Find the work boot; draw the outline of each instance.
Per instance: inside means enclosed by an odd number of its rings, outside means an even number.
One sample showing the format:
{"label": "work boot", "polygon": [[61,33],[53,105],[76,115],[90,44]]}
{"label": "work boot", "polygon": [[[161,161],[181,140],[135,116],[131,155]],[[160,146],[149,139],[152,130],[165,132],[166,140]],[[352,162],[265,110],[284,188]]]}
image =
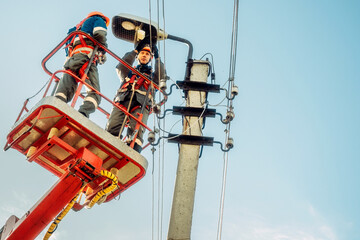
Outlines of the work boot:
{"label": "work boot", "polygon": [[89,115],[81,111],[78,112],[80,113],[86,117],[87,118],[89,118]]}
{"label": "work boot", "polygon": [[81,106],[80,106],[78,111],[86,117],[89,118],[89,115],[94,112],[95,112],[95,106],[92,102],[86,101],[85,100]]}
{"label": "work boot", "polygon": [[55,97],[61,100],[66,103],[67,102],[66,99],[61,96],[57,95],[55,95]]}
{"label": "work boot", "polygon": [[139,153],[141,153],[142,149],[142,147],[136,143],[135,144],[133,149]]}

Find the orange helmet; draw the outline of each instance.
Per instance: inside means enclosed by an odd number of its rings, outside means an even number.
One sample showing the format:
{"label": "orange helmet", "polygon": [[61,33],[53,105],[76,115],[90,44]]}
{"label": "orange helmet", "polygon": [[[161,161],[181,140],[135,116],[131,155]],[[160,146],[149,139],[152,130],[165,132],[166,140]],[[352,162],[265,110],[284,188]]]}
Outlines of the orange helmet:
{"label": "orange helmet", "polygon": [[138,54],[143,51],[149,52],[150,54],[150,58],[147,64],[146,62],[147,65],[149,63],[154,56],[153,52],[152,54],[152,49],[151,49],[149,44],[145,44],[145,45],[138,53]]}
{"label": "orange helmet", "polygon": [[96,16],[96,15],[101,17],[104,18],[105,22],[106,20],[106,25],[108,28],[110,21],[111,20],[102,13],[97,11],[95,11],[90,13],[89,13],[87,17]]}
{"label": "orange helmet", "polygon": [[147,45],[143,47],[140,51],[146,51],[152,54],[152,53],[151,49],[149,45]]}
{"label": "orange helmet", "polygon": [[152,50],[149,44],[146,44],[139,52],[144,51],[146,51],[149,52],[152,56],[153,54]]}

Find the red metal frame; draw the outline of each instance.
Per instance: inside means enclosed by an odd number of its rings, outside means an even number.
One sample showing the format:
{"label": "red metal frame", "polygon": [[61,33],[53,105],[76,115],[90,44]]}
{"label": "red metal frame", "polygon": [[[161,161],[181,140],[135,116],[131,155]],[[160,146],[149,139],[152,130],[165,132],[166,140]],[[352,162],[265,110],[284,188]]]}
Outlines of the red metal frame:
{"label": "red metal frame", "polygon": [[[103,163],[111,159],[119,159],[110,151],[119,152],[116,148],[91,132],[91,131],[85,128],[77,129],[81,124],[68,117],[60,110],[52,106],[44,106],[43,104],[13,129],[11,131],[7,137],[7,141],[4,149],[6,150],[11,147],[25,155],[30,150],[19,145],[24,140],[34,131],[41,135],[38,139],[33,142],[31,146],[37,147],[35,153],[28,158],[28,162],[35,162],[54,174],[60,178],[58,182],[19,220],[15,224],[8,236],[4,236],[0,235],[2,239],[12,240],[19,239],[34,239],[54,218],[79,191],[87,183],[95,191],[86,198],[91,199],[95,194],[111,181],[103,177],[99,177],[99,173],[102,168]],[[135,117],[124,108],[115,103],[85,82],[86,75],[80,78],[72,72],[67,70],[59,70],[53,73],[47,69],[46,64],[49,59],[71,38],[76,35],[84,35],[94,43],[129,69],[151,83],[156,89],[163,93],[156,84],[155,84],[144,75],[117,56],[86,33],[77,31],[70,34],[51,51],[42,61],[42,66],[45,72],[51,76],[51,78],[43,96],[46,97],[52,83],[60,81],[56,74],[61,73],[71,75],[79,84],[77,91],[71,106],[74,107],[76,101],[79,96],[84,98],[80,92],[82,86],[84,85],[122,111],[129,117],[137,121],[135,129],[136,133],[134,138],[130,146],[134,147],[137,133],[141,125],[150,131],[152,130],[142,122],[142,114],[138,114],[140,117]],[[53,127],[61,128],[65,127],[69,129],[63,133],[62,137],[66,136],[69,132],[74,132],[90,142],[86,147],[94,146],[107,154],[107,158],[103,160],[85,148],[76,149],[57,136],[53,136],[47,140],[50,129],[45,132],[36,126],[38,120],[50,118],[56,118],[61,117]],[[108,202],[141,179],[145,174],[145,169],[137,162],[122,154],[125,159],[116,163],[113,167],[120,169],[130,161],[139,168],[139,173],[123,184],[119,183],[119,187],[108,196],[105,201]],[[66,151],[69,155],[65,155],[65,159],[58,159],[47,151],[55,145]],[[42,113],[45,108],[51,108],[60,114],[41,118]],[[24,103],[16,121],[17,123],[24,113],[29,111],[27,107],[29,100],[28,98]],[[97,109],[108,117],[109,113],[101,108]],[[83,206],[75,205],[77,210],[81,209]],[[19,134],[26,126],[28,127],[25,131]],[[103,144],[104,148],[99,142]]]}
{"label": "red metal frame", "polygon": [[[80,95],[80,92],[78,92],[79,88],[80,90],[83,84],[84,85],[93,91],[107,101],[118,108],[118,109],[122,111],[128,116],[136,121],[141,125],[150,131],[153,131],[149,127],[140,121],[134,116],[129,112],[128,113],[127,109],[122,107],[118,104],[117,104],[97,90],[83,80],[78,77],[77,75],[72,72],[68,70],[59,70],[55,72],[53,77],[51,78],[53,79],[55,75],[56,74],[62,72],[70,75],[73,77],[80,83],[74,96],[74,100],[75,100],[76,94]],[[76,102],[72,102],[71,106],[74,107],[75,103]],[[100,110],[102,112],[106,115],[107,114]],[[51,81],[48,83],[51,84]]]}
{"label": "red metal frame", "polygon": [[[8,136],[7,142],[11,143],[11,147],[18,150],[23,154],[27,153],[28,149],[22,148],[19,144],[30,132],[30,131],[14,139],[17,134],[27,126],[31,129],[35,129],[41,136],[31,145],[37,147],[36,152],[29,157],[28,161],[37,163],[60,178],[59,182],[29,211],[16,223],[10,234],[4,239],[34,239],[53,219],[78,192],[85,183],[89,183],[94,192],[86,198],[91,200],[95,194],[109,184],[109,180],[103,177],[97,176],[102,167],[104,161],[85,148],[76,149],[65,142],[57,136],[53,136],[49,139],[47,139],[50,129],[44,132],[40,129],[36,129],[35,123],[42,119],[48,119],[52,117],[62,117],[52,126],[60,129],[64,128],[69,129],[63,133],[62,138],[72,131],[89,141],[89,144],[95,146],[108,154],[108,159],[112,158],[117,159],[117,157],[98,144],[101,140],[106,148],[115,150],[116,148],[108,143],[103,141],[96,135],[92,134],[91,139],[86,137],[86,134],[91,134],[91,131],[85,128],[78,130],[82,123],[75,122],[68,116],[54,106],[43,105],[36,109],[21,123],[14,128]],[[119,169],[130,161],[139,167],[140,172],[130,180],[124,184],[119,184],[119,188],[106,197],[106,202],[111,200],[122,192],[141,179],[145,174],[145,169],[138,163],[126,157],[125,159],[112,166]],[[46,159],[65,171],[61,172],[55,168],[45,163],[38,157],[48,150],[54,145],[58,146],[70,154],[67,158],[61,161],[48,158]],[[53,116],[40,117],[45,108],[50,108],[56,111]],[[80,210],[83,206],[77,204],[75,209]]]}
{"label": "red metal frame", "polygon": [[[58,182],[43,196],[43,198],[34,205],[31,210],[26,213],[21,219],[17,221],[12,231],[6,238],[6,240],[31,240],[36,238],[41,232],[74,197],[80,190],[84,184],[82,177],[89,174],[83,172],[81,168],[77,168],[74,166],[60,178]],[[99,166],[101,166],[101,161],[100,157],[96,159],[94,154],[89,155],[89,151],[85,149],[86,150],[79,151],[76,156],[86,161],[98,161],[100,164],[96,164],[97,168],[95,170],[99,171]]]}
{"label": "red metal frame", "polygon": [[[54,72],[54,73],[49,70],[46,65],[50,58],[64,46],[69,39],[76,35],[81,35],[85,36],[95,44],[105,51],[130,70],[143,78],[148,82],[156,89],[163,94],[165,100],[167,97],[157,84],[153,83],[149,78],[130,65],[111,51],[94,39],[89,35],[84,32],[80,31],[76,31],[71,33],[54,48],[42,61],[42,66],[44,70],[51,78],[45,91],[43,97],[47,96],[48,92],[53,81],[54,78],[56,83],[61,79],[55,75],[61,73],[68,74],[72,76],[77,82],[79,82],[77,90],[72,101],[71,106],[74,107],[77,100],[79,96],[83,98],[82,94],[80,92],[83,85],[84,85],[90,89],[117,108],[125,113],[129,117],[133,119],[137,122],[137,129],[140,125],[147,129],[147,130],[152,131],[152,129],[142,122],[138,118],[134,116],[124,108],[123,108],[85,82],[86,76],[80,78],[72,72],[68,70],[59,70]],[[16,122],[20,119],[24,111],[28,112],[27,105],[30,99],[27,99],[24,103]],[[98,106],[99,111],[106,115],[107,119],[109,117],[109,113],[105,110]],[[132,147],[134,146],[134,143],[131,143]],[[134,142],[136,138],[132,141]]]}
{"label": "red metal frame", "polygon": [[[37,131],[42,135],[32,146],[38,147],[37,153],[31,156],[28,160],[33,161],[41,165],[46,169],[51,172],[58,176],[59,176],[59,172],[48,166],[44,166],[41,161],[37,160],[37,156],[39,156],[53,145],[57,145],[73,155],[78,151],[54,135],[51,139],[47,140],[48,132],[44,132],[40,130]],[[24,149],[18,145],[19,140],[13,141],[14,135],[22,129],[24,125],[28,125],[31,119],[37,118],[38,120],[43,119],[49,118],[40,117],[40,113],[43,111],[42,108],[37,111],[35,111],[27,117],[24,121],[11,131],[7,138],[7,142],[11,142],[13,148],[25,155],[29,149]],[[69,130],[73,131],[81,137],[86,138],[86,136],[75,128],[68,124],[71,119],[67,117],[63,117],[53,126],[59,129],[66,125]],[[135,179],[128,182],[123,186],[124,190],[138,181],[141,177],[145,175],[145,171],[137,162],[133,161],[131,162],[143,170],[138,174],[139,179]],[[99,138],[94,135],[95,141],[88,140],[94,145],[98,148],[107,153],[110,158],[117,158],[109,152],[102,148],[97,142],[101,142],[103,141]],[[70,164],[69,161],[72,157],[69,157],[61,162],[52,162],[56,165],[64,169]],[[54,116],[52,117],[64,116],[61,110],[57,109],[52,106],[46,106],[47,108],[51,108],[55,110],[61,114]],[[115,147],[105,142],[102,142],[110,149],[115,149]],[[91,134],[91,131],[86,129],[82,129],[86,134]],[[81,126],[81,123],[77,123],[77,125]],[[64,132],[64,137],[66,134]],[[20,138],[23,139],[24,137]]]}
{"label": "red metal frame", "polygon": [[[47,69],[46,65],[47,61],[70,39],[76,35],[81,35],[85,36],[89,39],[96,45],[105,51],[130,70],[143,78],[151,85],[162,93],[165,99],[167,98],[166,96],[157,84],[153,83],[150,79],[136,69],[134,68],[111,51],[87,34],[81,31],[75,31],[67,36],[64,40],[55,47],[42,61],[42,66],[45,72],[51,76],[51,79],[45,92],[44,97],[46,96],[48,89],[49,89],[53,79],[55,78],[55,82],[61,80],[55,75],[60,72],[71,75],[79,84],[73,99],[71,106],[74,107],[79,95],[81,97],[80,91],[83,85],[84,85],[99,95],[114,106],[115,106],[120,110],[124,112],[127,116],[133,119],[139,124],[150,131],[153,131],[147,125],[141,122],[138,118],[134,116],[124,108],[122,108],[118,105],[85,82],[86,76],[80,78],[72,72],[67,70],[59,70],[53,73]],[[108,117],[109,116],[107,112],[101,108],[98,110],[103,113]],[[134,143],[131,143],[132,147],[134,146]],[[136,138],[132,141],[134,142]]]}

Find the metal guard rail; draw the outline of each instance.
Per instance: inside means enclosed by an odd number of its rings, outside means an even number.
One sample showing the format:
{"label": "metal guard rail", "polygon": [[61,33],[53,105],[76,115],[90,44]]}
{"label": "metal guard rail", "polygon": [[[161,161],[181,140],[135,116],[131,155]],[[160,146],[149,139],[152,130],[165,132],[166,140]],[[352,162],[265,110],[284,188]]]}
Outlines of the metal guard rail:
{"label": "metal guard rail", "polygon": [[[159,87],[158,85],[153,82],[143,74],[134,68],[114,53],[96,40],[86,33],[81,31],[74,31],[61,41],[49,54],[45,56],[41,63],[42,67],[47,74],[51,76],[50,80],[43,96],[45,98],[54,78],[56,83],[61,79],[55,75],[61,72],[71,75],[75,80],[81,84],[78,87],[78,88],[84,85],[93,91],[101,97],[123,112],[129,117],[133,119],[139,123],[142,126],[151,131],[153,131],[149,127],[140,121],[134,116],[125,109],[121,107],[117,104],[95,89],[80,78],[72,72],[68,70],[58,70],[53,73],[47,68],[46,64],[50,58],[62,48],[67,42],[70,39],[76,35],[82,35],[86,37],[93,42],[95,46],[98,46],[107,53],[121,63],[127,68],[138,75],[145,79],[145,81],[149,82],[153,87],[163,94],[164,98],[167,98],[163,91]],[[26,106],[28,102],[28,98],[25,102],[23,107],[16,121],[19,120],[24,110],[28,111]],[[108,116],[109,114],[102,108],[98,107],[98,110]],[[74,99],[76,99],[80,96],[83,97],[80,93],[78,96],[74,96]]]}

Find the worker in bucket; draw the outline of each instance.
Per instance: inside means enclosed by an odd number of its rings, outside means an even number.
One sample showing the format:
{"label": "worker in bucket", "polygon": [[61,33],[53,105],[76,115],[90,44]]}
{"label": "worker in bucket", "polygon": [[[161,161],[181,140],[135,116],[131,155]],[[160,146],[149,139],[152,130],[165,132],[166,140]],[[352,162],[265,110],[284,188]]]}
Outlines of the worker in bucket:
{"label": "worker in bucket", "polygon": [[[114,100],[115,103],[118,104],[132,114],[133,116],[138,117],[138,113],[143,113],[142,122],[146,124],[152,104],[154,103],[155,88],[152,87],[150,82],[146,81],[140,76],[137,75],[122,64],[120,63],[115,67],[121,82],[121,83]],[[165,79],[165,74],[164,64],[161,62],[156,45],[150,46],[148,37],[139,42],[134,50],[125,54],[123,60],[131,66],[137,58],[138,65],[133,67],[157,85],[160,79]],[[128,119],[129,121],[127,132],[127,136],[128,144],[133,138],[134,130],[136,126],[137,122],[131,118],[128,117],[125,113],[114,106],[110,115],[106,128],[106,130],[115,136],[122,138],[121,134]],[[134,149],[140,153],[142,150],[144,127],[140,126],[135,141]],[[154,71],[150,64],[153,57],[155,57],[155,62]]]}
{"label": "worker in bucket", "polygon": [[[67,56],[67,60],[64,65],[64,70],[70,70],[80,78],[85,74],[85,70],[89,64],[91,64],[85,82],[98,91],[100,91],[99,77],[98,73],[97,64],[103,64],[106,60],[105,51],[99,47],[93,62],[89,63],[90,58],[94,50],[94,43],[85,36],[80,35],[76,35],[68,41],[66,49]],[[69,30],[68,35],[72,32],[81,30],[89,35],[107,48],[107,41],[106,37],[107,33],[107,27],[110,21],[109,18],[104,15],[100,12],[90,12],[87,17],[74,27]],[[55,94],[56,97],[66,102],[71,101],[77,89],[77,81],[70,75],[65,73],[62,78]],[[92,90],[87,88],[87,94],[84,99],[82,104],[79,109],[80,113],[87,117],[96,110],[102,98]]]}

